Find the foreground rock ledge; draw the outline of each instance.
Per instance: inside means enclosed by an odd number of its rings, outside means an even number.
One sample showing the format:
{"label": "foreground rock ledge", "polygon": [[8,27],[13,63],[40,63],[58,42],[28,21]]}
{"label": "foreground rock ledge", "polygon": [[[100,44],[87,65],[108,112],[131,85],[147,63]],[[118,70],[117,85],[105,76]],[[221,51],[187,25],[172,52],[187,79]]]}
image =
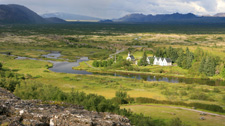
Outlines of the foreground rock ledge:
{"label": "foreground rock ledge", "polygon": [[38,126],[130,126],[130,122],[128,118],[113,114],[100,112],[101,113],[95,112],[91,112],[83,109],[83,107],[79,106],[71,105],[67,104],[66,107],[61,106],[52,104],[44,104],[39,100],[22,100],[14,95],[8,91],[4,89],[0,88],[0,125],[21,126],[25,125]]}

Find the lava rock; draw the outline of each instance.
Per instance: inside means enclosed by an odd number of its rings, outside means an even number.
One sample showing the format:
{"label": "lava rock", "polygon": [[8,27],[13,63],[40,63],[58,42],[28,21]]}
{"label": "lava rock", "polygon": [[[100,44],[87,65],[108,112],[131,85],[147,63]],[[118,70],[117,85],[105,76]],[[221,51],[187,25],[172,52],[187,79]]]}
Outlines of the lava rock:
{"label": "lava rock", "polygon": [[118,115],[109,113],[89,111],[86,110],[81,106],[64,103],[62,104],[65,106],[60,106],[53,103],[55,102],[48,102],[51,104],[45,104],[40,100],[22,100],[3,88],[0,88],[0,125],[8,125],[15,126],[13,125],[22,126],[26,125],[29,126],[131,126],[129,119],[125,117]]}

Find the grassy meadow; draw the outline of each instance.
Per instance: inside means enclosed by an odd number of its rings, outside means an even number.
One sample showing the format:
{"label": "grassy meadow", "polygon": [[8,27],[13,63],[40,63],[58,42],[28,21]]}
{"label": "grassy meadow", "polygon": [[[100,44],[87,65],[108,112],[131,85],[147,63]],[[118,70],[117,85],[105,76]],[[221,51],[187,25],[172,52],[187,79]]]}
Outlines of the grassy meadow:
{"label": "grassy meadow", "polygon": [[[162,119],[166,121],[167,122],[169,122],[171,119],[179,117],[183,123],[184,122],[186,125],[197,126],[214,126],[216,125],[221,126],[225,126],[224,117],[209,115],[199,115],[202,113],[198,112],[195,112],[178,108],[171,108],[170,106],[156,105],[128,105],[126,106],[121,106],[121,108],[125,108],[135,112],[138,113],[142,113],[147,116],[151,116],[154,119]],[[200,120],[201,116],[205,118],[205,120]]]}

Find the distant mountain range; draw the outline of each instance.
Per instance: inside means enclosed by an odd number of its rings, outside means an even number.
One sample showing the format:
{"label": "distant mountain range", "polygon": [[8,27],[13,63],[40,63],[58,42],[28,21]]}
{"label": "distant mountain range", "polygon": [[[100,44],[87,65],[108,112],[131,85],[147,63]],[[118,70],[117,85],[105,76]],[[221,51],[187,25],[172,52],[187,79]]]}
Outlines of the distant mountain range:
{"label": "distant mountain range", "polygon": [[102,20],[99,18],[91,17],[89,16],[79,15],[67,13],[59,12],[55,12],[57,13],[48,13],[41,15],[43,18],[56,17],[66,20]]}
{"label": "distant mountain range", "polygon": [[67,22],[63,20],[58,18],[43,18],[36,13],[29,9],[23,6],[14,4],[11,4],[7,5],[0,5],[0,23],[9,24],[15,24],[13,23],[22,24],[35,24],[52,23],[65,23]]}
{"label": "distant mountain range", "polygon": [[147,15],[141,14],[133,14],[127,15],[121,18],[113,20],[102,20],[98,18],[86,16],[72,14],[64,13],[56,12],[58,13],[50,13],[42,15],[42,17],[36,13],[29,9],[23,6],[14,4],[10,4],[8,5],[0,5],[0,24],[12,24],[16,23],[29,24],[33,24],[54,23],[68,23],[64,20],[87,20],[85,21],[92,20],[100,20],[99,22],[103,23],[122,22],[126,22],[147,23],[195,23],[199,24],[210,23],[225,23],[225,13],[219,13],[213,16],[198,16],[191,13],[185,14],[176,13],[172,14]]}
{"label": "distant mountain range", "polygon": [[225,23],[225,17],[217,17],[199,16],[195,15],[191,13],[185,14],[175,13],[173,14],[167,14],[153,15],[133,14],[127,15],[121,18],[114,20],[114,22],[132,22],[149,23]]}
{"label": "distant mountain range", "polygon": [[225,17],[225,13],[218,13],[213,16],[215,17]]}

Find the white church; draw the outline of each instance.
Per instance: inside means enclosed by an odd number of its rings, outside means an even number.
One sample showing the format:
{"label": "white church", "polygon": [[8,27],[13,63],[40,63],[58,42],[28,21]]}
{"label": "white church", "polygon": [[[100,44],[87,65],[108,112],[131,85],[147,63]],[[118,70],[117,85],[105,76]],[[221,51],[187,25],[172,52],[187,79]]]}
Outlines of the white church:
{"label": "white church", "polygon": [[149,65],[150,63],[151,65],[150,60],[152,58],[154,59],[153,64],[153,65],[166,66],[172,66],[172,60],[169,58],[168,58],[154,57],[147,57],[147,61]]}
{"label": "white church", "polygon": [[130,53],[129,51],[128,56],[126,59],[128,61],[130,61],[137,65],[137,62],[134,56],[130,54]]}

